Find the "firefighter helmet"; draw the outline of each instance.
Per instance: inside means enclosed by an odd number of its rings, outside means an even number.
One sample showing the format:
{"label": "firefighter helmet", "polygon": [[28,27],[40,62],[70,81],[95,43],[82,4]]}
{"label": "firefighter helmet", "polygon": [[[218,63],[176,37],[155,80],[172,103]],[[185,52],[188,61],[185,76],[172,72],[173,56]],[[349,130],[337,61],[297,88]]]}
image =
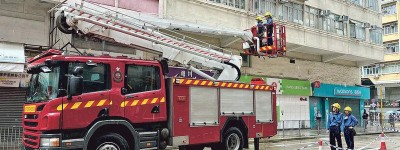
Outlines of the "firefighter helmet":
{"label": "firefighter helmet", "polygon": [[272,17],[272,14],[270,12],[266,12],[265,15],[265,17]]}
{"label": "firefighter helmet", "polygon": [[341,107],[339,103],[335,103],[331,105],[333,106],[331,107],[334,107],[338,109],[340,109],[340,107]]}
{"label": "firefighter helmet", "polygon": [[262,21],[264,19],[260,16],[257,16],[256,19],[258,21]]}
{"label": "firefighter helmet", "polygon": [[351,112],[352,111],[351,107],[347,106],[348,107],[345,107],[344,111],[350,111]]}

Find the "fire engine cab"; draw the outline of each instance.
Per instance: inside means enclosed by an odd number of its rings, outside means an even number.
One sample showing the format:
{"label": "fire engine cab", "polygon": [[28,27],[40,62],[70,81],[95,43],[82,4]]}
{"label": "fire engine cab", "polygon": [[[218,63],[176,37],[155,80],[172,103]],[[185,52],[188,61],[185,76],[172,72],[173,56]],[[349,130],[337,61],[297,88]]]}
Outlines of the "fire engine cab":
{"label": "fire engine cab", "polygon": [[[224,53],[205,47],[173,38],[162,33],[136,24],[135,19],[95,4],[88,3],[82,4],[66,4],[56,9],[58,16],[57,21],[59,29],[65,33],[78,33],[84,35],[96,37],[128,46],[140,47],[145,51],[159,52],[165,59],[156,61],[133,59],[123,57],[71,55],[63,55],[63,51],[52,49],[28,60],[28,71],[32,76],[27,94],[27,100],[23,108],[23,141],[24,149],[51,149],[118,150],[164,149],[168,146],[177,146],[181,149],[199,150],[209,146],[214,150],[238,150],[248,147],[248,138],[260,139],[273,136],[277,133],[276,110],[276,97],[274,88],[263,83],[257,84],[240,83],[236,81],[240,76],[241,57]],[[169,61],[177,62],[207,79],[170,78],[166,77]],[[191,63],[201,64],[206,67],[213,68],[216,72],[216,76],[210,76],[193,67]]]}

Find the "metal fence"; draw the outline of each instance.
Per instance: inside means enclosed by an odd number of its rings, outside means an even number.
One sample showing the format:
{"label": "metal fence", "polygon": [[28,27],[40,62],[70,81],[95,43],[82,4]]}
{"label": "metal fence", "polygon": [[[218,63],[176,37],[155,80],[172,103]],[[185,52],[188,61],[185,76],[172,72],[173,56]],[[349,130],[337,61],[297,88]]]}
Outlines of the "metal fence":
{"label": "metal fence", "polygon": [[22,136],[23,128],[21,127],[0,127],[0,150],[21,150],[22,146]]}
{"label": "metal fence", "polygon": [[[326,130],[326,120],[281,120],[278,124],[278,132],[277,136],[280,137],[297,137],[312,136],[327,135]],[[359,122],[355,129],[358,133],[378,133],[382,132],[382,126],[388,128],[394,129],[396,130],[400,130],[400,120],[394,120],[396,121],[385,119],[386,120],[378,121],[372,121],[368,120],[366,123],[365,120],[359,120]],[[388,130],[383,130],[386,131]]]}

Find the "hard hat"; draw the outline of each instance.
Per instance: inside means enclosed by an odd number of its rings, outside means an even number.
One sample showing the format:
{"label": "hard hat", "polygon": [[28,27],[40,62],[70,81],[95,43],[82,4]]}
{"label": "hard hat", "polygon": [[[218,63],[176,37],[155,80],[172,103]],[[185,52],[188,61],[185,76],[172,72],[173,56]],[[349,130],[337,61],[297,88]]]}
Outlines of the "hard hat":
{"label": "hard hat", "polygon": [[347,106],[347,108],[346,106],[344,110],[346,111],[350,111],[351,112],[352,111],[351,107]]}
{"label": "hard hat", "polygon": [[262,21],[264,19],[260,16],[257,16],[256,19],[258,21]]}
{"label": "hard hat", "polygon": [[266,12],[265,15],[265,17],[269,16],[273,16],[272,15],[270,12]]}
{"label": "hard hat", "polygon": [[335,103],[331,105],[333,106],[331,107],[337,107],[335,108],[340,109],[340,107],[341,107],[339,103]]}

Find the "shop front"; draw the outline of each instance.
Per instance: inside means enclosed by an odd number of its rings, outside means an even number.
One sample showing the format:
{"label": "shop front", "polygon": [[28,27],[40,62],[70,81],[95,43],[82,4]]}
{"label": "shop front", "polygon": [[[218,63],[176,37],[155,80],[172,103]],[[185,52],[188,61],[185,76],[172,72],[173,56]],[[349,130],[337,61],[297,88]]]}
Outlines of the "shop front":
{"label": "shop front", "polygon": [[19,43],[0,42],[0,126],[21,126],[21,121],[22,107],[25,100],[25,89],[30,78],[28,74],[24,73],[25,60],[24,45]]}
{"label": "shop front", "polygon": [[[370,92],[369,88],[365,87],[353,86],[347,86],[331,84],[326,84],[322,83],[317,87],[313,86],[313,97],[310,98],[310,118],[313,118],[311,122],[311,126],[312,128],[316,126],[316,120],[314,119],[316,116],[318,111],[321,113],[323,122],[325,122],[327,116],[331,110],[330,106],[335,103],[339,103],[341,106],[341,113],[346,106],[350,106],[352,109],[352,113],[357,119],[362,121],[362,116],[364,109],[364,101],[370,99]],[[363,123],[360,121],[360,125]]]}
{"label": "shop front", "polygon": [[278,114],[278,118],[280,118],[278,125],[278,129],[283,129],[283,128],[287,129],[302,128],[310,128],[309,107],[308,103],[309,99],[309,96],[311,96],[311,92],[310,81],[297,80],[281,79],[271,78],[267,78],[267,84],[272,85],[276,85],[277,89],[277,106],[279,111]]}

